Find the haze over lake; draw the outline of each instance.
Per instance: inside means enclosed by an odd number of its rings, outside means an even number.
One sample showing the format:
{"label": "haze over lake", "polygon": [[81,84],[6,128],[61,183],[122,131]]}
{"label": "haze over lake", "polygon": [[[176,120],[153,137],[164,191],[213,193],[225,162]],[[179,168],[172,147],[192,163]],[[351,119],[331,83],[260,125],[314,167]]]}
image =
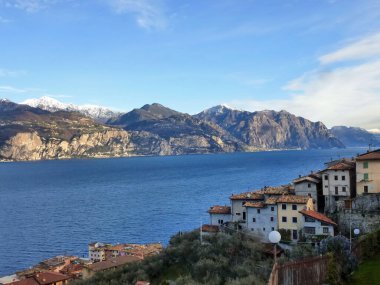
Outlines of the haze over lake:
{"label": "haze over lake", "polygon": [[167,243],[171,235],[181,230],[190,230],[200,226],[201,221],[208,224],[207,208],[215,204],[229,204],[228,198],[231,194],[259,188],[264,186],[286,184],[299,175],[323,168],[323,163],[331,159],[354,156],[365,149],[350,148],[346,149],[266,152],[155,157],[138,157],[114,159],[47,161],[20,163],[0,163],[0,276],[34,265],[43,259],[62,254],[87,255],[87,243],[94,241],[137,243],[160,242]]}

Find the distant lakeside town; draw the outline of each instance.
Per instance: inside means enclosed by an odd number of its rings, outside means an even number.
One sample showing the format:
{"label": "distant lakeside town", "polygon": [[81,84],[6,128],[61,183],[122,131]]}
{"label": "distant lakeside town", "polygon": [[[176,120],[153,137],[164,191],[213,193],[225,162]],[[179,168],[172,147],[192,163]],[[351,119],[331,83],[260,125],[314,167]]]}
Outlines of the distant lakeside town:
{"label": "distant lakeside town", "polygon": [[[373,231],[380,226],[380,148],[349,158],[327,161],[323,170],[310,172],[306,175],[295,177],[288,185],[272,186],[264,186],[263,188],[242,193],[232,194],[229,198],[229,205],[214,205],[209,208],[210,222],[199,227],[200,235],[211,235],[232,230],[251,235],[261,242],[266,244],[270,243],[268,236],[271,231],[278,231],[281,235],[280,244],[289,248],[300,243],[309,243],[315,246],[325,238],[339,234],[352,238],[353,228],[356,234],[365,234]],[[57,256],[43,261],[27,270],[23,270],[11,275],[0,278],[0,285],[56,285],[67,284],[73,280],[80,279],[88,279],[97,273],[116,269],[127,264],[139,262],[148,257],[159,254],[164,248],[161,243],[145,244],[110,244],[99,242],[93,242],[88,245],[88,258],[83,258],[72,256]],[[140,285],[149,283],[141,280]]]}

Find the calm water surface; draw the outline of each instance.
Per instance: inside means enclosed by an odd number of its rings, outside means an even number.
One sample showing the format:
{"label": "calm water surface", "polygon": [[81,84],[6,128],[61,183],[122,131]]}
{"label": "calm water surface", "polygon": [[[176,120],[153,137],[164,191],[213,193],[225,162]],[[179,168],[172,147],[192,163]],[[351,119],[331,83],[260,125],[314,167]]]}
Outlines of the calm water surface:
{"label": "calm water surface", "polygon": [[364,149],[346,149],[340,150],[287,151],[209,155],[201,155],[82,160],[52,161],[0,164],[0,276],[31,266],[46,258],[62,254],[73,254],[81,256],[87,252],[87,244],[92,241],[140,243],[153,242],[167,242],[171,236],[180,230],[190,230],[199,226],[201,219],[205,224],[210,220],[206,211],[212,204],[229,204],[228,198],[231,194],[259,188],[268,185],[286,184],[300,174],[306,174],[311,170],[323,169],[323,162],[340,157],[356,155]]}

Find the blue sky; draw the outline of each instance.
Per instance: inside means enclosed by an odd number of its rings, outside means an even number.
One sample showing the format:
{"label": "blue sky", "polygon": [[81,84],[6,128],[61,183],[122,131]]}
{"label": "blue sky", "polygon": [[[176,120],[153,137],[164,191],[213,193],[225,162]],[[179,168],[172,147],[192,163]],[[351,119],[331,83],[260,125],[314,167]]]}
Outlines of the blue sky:
{"label": "blue sky", "polygon": [[368,128],[380,128],[380,15],[380,2],[368,0],[206,0],[198,1],[146,0],[0,0],[0,96],[18,102],[47,95],[69,103],[104,105],[117,110],[128,111],[148,103],[157,102],[177,110],[193,114],[215,105],[224,103],[236,108],[253,111],[265,109],[286,110],[315,121],[321,121],[330,126],[343,124]]}

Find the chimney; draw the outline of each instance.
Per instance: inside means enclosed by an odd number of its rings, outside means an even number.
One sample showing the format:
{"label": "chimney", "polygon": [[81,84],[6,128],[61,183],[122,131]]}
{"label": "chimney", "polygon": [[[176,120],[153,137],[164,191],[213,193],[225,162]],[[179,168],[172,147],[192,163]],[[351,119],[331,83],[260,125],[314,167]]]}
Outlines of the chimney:
{"label": "chimney", "polygon": [[299,179],[300,178],[303,176],[299,175]]}
{"label": "chimney", "polygon": [[313,174],[313,170],[312,169],[310,173]]}

